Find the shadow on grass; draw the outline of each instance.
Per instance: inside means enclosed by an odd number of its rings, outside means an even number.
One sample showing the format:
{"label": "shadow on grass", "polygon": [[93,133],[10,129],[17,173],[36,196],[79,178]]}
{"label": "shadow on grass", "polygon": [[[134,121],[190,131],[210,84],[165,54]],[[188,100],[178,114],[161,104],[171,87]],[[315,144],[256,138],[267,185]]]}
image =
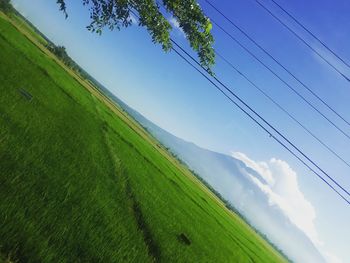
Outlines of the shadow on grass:
{"label": "shadow on grass", "polygon": [[153,258],[155,262],[160,262],[161,252],[161,251],[158,245],[154,239],[153,235],[150,228],[146,222],[139,203],[136,199],[136,198],[133,192],[127,177],[126,178],[126,188],[127,194],[131,202],[132,206],[132,208],[136,222],[139,230],[142,232],[144,241],[148,249],[148,251],[149,255]]}
{"label": "shadow on grass", "polygon": [[180,243],[181,242],[183,244],[188,246],[191,245],[191,242],[189,238],[183,233],[179,234],[181,235],[177,235],[179,236],[177,237]]}

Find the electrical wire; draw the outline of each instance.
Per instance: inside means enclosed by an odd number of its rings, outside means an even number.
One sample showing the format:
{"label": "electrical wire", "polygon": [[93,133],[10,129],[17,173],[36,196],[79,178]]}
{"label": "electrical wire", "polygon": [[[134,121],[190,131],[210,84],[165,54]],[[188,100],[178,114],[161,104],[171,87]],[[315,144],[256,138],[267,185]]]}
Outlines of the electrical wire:
{"label": "electrical wire", "polygon": [[209,5],[239,31],[245,36],[269,57],[276,63],[281,67],[294,79],[299,83],[306,89],[325,106],[342,120],[348,125],[350,126],[350,122],[348,121],[332,107],[323,99],[317,94],[307,85],[302,81],[293,73],[285,66],[280,62],[270,53],[256,41],[244,30],[235,23],[232,20],[213,4],[208,0],[203,0]]}
{"label": "electrical wire", "polygon": [[346,80],[349,82],[350,82],[350,78],[348,77],[343,73],[326,58],[319,52],[314,48],[305,40],[294,30],[284,22],[278,17],[269,9],[261,2],[257,0],[252,0],[254,1],[263,9],[276,20],[290,32],[296,37],[303,43],[319,57],[325,62],[334,70]]}
{"label": "electrical wire", "polygon": [[246,74],[243,73],[235,66],[222,55],[219,52],[215,51],[216,55],[228,65],[238,74],[243,77],[246,81],[250,83],[252,87],[253,87],[266,97],[268,99],[281,110],[287,115],[303,129],[310,135],[315,139],[322,145],[330,152],[346,165],[350,168],[350,164],[343,158],[337,153],[328,145],[320,139],[311,131],[304,125],[299,121],[280,104],[276,101],[268,94],[261,88],[256,84],[249,78],[248,78]]}
{"label": "electrical wire", "polygon": [[[316,171],[299,156],[284,143],[274,135],[265,127],[257,120],[246,110],[229,96],[215,83],[206,74],[201,71],[188,60],[183,56],[172,46],[172,50],[183,59],[199,73],[205,78],[217,89],[236,106],[242,111],[260,127],[272,137],[278,143],[295,157],[325,183],[339,196],[346,202],[350,205],[350,201],[332,185]],[[330,180],[338,187],[350,197],[350,193],[343,187],[334,179],[330,176],[289,140],[275,128],[269,123],[259,114],[254,110],[233,92],[215,76],[210,76],[218,83],[228,92],[233,96],[241,103],[252,112],[275,132],[281,137],[313,165],[324,174]],[[193,61],[209,75],[208,71],[194,58],[175,41],[170,37],[170,41]],[[133,10],[129,10],[138,17],[139,17]]]}
{"label": "electrical wire", "polygon": [[305,26],[300,22],[289,12],[280,4],[275,1],[276,0],[270,0],[277,6],[286,14],[296,23],[312,36],[315,39],[325,48],[331,53],[345,65],[349,68],[350,68],[350,66],[348,62],[347,62],[339,55],[332,49],[323,41],[313,33]]}
{"label": "electrical wire", "polygon": [[[248,112],[236,102],[229,96],[216,84],[206,75],[196,67],[178,51],[174,48],[171,49],[178,55],[187,63],[199,73],[206,79],[218,90],[232,103],[236,106],[244,113],[262,129],[267,133],[279,144],[289,152],[305,166],[311,171],[329,187],[348,204],[350,205],[350,201],[333,186],[308,164],[295,153],[285,144],[282,141],[272,134]],[[205,69],[201,66],[204,71]]]}
{"label": "electrical wire", "polygon": [[346,137],[350,140],[350,136],[342,129],[328,117],[318,109],[301,94],[287,82],[281,77],[269,66],[260,59],[246,47],[231,34],[226,30],[219,24],[213,20],[211,20],[214,24],[226,34],[236,43],[251,56],[267,69],[270,72],[276,77],[300,98],[314,110],[320,115],[335,128]]}

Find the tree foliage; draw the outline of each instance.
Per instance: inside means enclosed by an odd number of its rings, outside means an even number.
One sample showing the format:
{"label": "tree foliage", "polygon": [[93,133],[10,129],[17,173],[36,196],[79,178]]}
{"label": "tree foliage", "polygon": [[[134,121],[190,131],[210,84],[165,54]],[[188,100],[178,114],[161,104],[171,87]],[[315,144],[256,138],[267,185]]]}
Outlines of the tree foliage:
{"label": "tree foliage", "polygon": [[13,8],[11,4],[11,1],[9,0],[0,0],[0,11],[4,11],[2,12],[7,13],[13,12],[14,9]]}
{"label": "tree foliage", "polygon": [[51,51],[54,54],[68,67],[74,70],[84,78],[86,79],[90,79],[91,77],[71,58],[67,52],[65,47],[63,46],[57,46],[53,43],[52,42],[48,42],[47,46],[46,44],[47,49]]}
{"label": "tree foliage", "polygon": [[[214,40],[211,33],[212,25],[208,17],[206,17],[196,0],[161,0],[162,4],[156,0],[81,0],[83,5],[87,6],[90,10],[91,23],[88,27],[89,31],[100,33],[106,27],[112,30],[130,26],[132,23],[131,13],[137,14],[140,26],[144,26],[152,37],[152,41],[162,45],[163,50],[168,51],[172,49],[172,43],[170,37],[170,33],[172,27],[168,20],[160,10],[160,5],[163,5],[168,15],[173,16],[178,22],[191,46],[198,54],[201,64],[209,71],[215,60],[215,54],[212,46]],[[61,10],[67,15],[67,10],[65,0],[57,0]]]}

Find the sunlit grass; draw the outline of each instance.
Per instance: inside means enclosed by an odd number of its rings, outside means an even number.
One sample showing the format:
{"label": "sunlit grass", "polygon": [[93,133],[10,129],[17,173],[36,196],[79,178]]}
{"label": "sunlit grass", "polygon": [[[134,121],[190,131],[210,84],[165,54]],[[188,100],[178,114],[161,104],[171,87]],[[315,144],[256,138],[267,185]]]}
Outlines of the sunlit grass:
{"label": "sunlit grass", "polygon": [[275,262],[284,260],[274,250],[239,218],[226,210],[205,190],[183,173],[183,169],[163,156],[154,145],[141,136],[124,120],[88,91],[49,56],[41,51],[8,22],[0,17],[0,200],[0,253],[20,262],[150,262],[154,261],[173,262]]}

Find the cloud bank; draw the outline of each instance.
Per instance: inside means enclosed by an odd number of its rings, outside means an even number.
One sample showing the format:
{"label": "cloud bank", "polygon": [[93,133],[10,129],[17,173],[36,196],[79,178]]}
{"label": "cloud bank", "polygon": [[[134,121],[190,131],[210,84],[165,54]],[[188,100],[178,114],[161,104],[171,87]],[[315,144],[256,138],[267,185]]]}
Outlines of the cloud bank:
{"label": "cloud bank", "polygon": [[262,177],[260,178],[248,172],[246,174],[253,183],[268,197],[269,206],[279,208],[287,218],[307,236],[328,262],[341,262],[341,260],[327,251],[324,251],[323,247],[323,243],[320,238],[315,225],[316,213],[315,209],[311,203],[306,199],[299,186],[296,172],[285,161],[274,158],[271,159],[267,162],[257,162],[251,159],[244,154],[239,152],[233,152],[232,157],[241,161],[248,167],[258,173]]}
{"label": "cloud bank", "polygon": [[266,183],[260,180],[256,176],[248,175],[252,181],[261,191],[267,195],[271,206],[278,206],[290,220],[294,224],[301,230],[317,245],[323,244],[319,239],[314,222],[316,218],[315,210],[311,203],[304,196],[299,187],[296,173],[295,173],[285,161],[279,160],[272,158],[268,163],[264,162],[256,162],[248,158],[245,154],[236,152],[232,154],[233,157],[242,161],[250,168],[262,175],[266,179]]}
{"label": "cloud bank", "polygon": [[183,140],[165,131],[136,113],[135,118],[150,130],[152,134],[181,158],[191,169],[195,171],[238,210],[252,225],[262,233],[294,262],[313,263],[332,262],[337,263],[342,262],[326,249],[322,242],[316,227],[317,211],[304,194],[298,183],[298,174],[284,161],[273,158],[265,162],[258,162],[251,159],[243,153],[235,152],[230,155],[219,153],[202,148],[192,143]]}

